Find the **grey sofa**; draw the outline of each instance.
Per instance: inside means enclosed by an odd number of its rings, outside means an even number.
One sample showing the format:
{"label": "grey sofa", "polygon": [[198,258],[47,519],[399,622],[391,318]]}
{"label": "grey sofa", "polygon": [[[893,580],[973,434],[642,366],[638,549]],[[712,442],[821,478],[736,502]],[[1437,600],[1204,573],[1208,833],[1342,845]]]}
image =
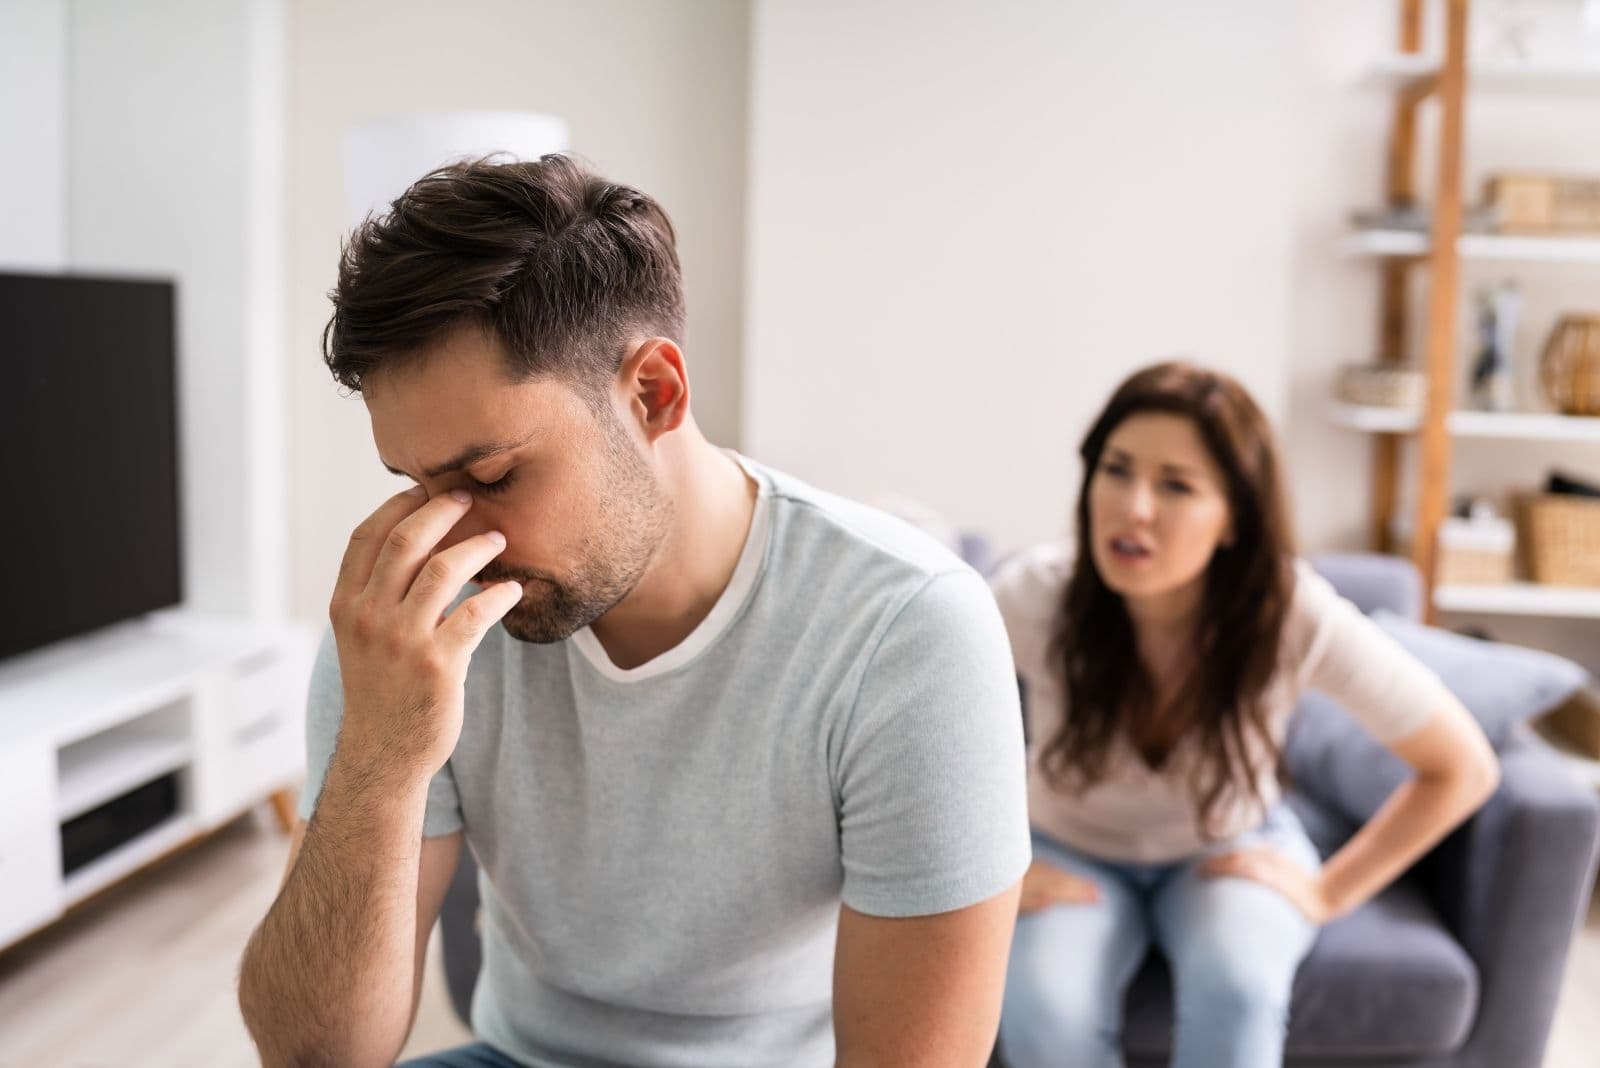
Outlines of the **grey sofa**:
{"label": "grey sofa", "polygon": [[[1295,980],[1286,1063],[1298,1066],[1358,1065],[1372,1068],[1539,1068],[1571,938],[1594,885],[1600,814],[1595,794],[1575,781],[1543,743],[1522,728],[1501,749],[1502,783],[1491,801],[1402,880],[1363,908],[1327,927]],[[1359,554],[1317,558],[1316,567],[1365,612],[1382,607],[1415,619],[1420,613],[1420,584],[1409,564],[1395,558]],[[478,901],[477,868],[466,849],[440,918],[448,982],[454,1005],[465,1021],[482,954],[474,924]],[[1164,964],[1153,954],[1129,990],[1124,1041],[1131,1068],[1153,1068],[1166,1062],[1171,1038],[1171,989]],[[1310,778],[1296,783],[1290,799],[1325,855],[1341,844],[1350,829]],[[1292,770],[1296,759],[1292,737],[1286,757]]]}

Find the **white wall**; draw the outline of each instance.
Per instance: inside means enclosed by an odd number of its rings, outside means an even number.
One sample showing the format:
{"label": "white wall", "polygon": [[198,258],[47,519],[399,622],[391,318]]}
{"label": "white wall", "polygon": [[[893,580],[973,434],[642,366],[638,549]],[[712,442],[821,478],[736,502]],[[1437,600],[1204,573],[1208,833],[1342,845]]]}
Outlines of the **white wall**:
{"label": "white wall", "polygon": [[179,368],[185,583],[188,605],[199,610],[274,616],[288,603],[282,477],[281,308],[283,0],[74,0],[69,4],[68,177],[68,260],[75,271],[173,276],[179,283]]}
{"label": "white wall", "polygon": [[688,355],[696,414],[713,441],[738,444],[748,15],[743,0],[597,0],[593,2],[474,0],[444,8],[417,0],[299,1],[293,5],[290,141],[290,460],[295,614],[321,618],[349,531],[399,484],[379,467],[361,399],[338,395],[317,350],[346,220],[340,154],[342,131],[352,123],[424,111],[510,109],[551,113],[568,121],[572,148],[608,175],[641,187],[662,201],[678,229],[689,307]]}
{"label": "white wall", "polygon": [[837,491],[865,499],[892,490],[929,502],[958,524],[986,529],[1005,548],[1049,537],[1064,527],[1076,479],[1078,439],[1112,387],[1137,365],[1183,353],[1239,374],[1274,418],[1286,412],[1297,6],[1270,0],[1112,4],[1097,2],[792,3],[759,0],[755,13],[744,426],[751,454]]}
{"label": "white wall", "polygon": [[60,270],[66,261],[66,177],[67,0],[8,0],[0,6],[0,206],[0,269]]}

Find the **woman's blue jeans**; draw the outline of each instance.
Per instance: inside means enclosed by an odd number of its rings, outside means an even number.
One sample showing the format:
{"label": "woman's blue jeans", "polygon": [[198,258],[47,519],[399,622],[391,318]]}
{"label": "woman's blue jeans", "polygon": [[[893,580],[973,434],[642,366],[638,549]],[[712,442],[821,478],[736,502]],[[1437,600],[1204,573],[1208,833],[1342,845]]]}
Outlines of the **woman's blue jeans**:
{"label": "woman's blue jeans", "polygon": [[1009,1068],[1120,1068],[1124,993],[1152,944],[1166,956],[1174,982],[1175,1028],[1172,1068],[1276,1068],[1281,1065],[1293,977],[1316,937],[1317,929],[1286,897],[1266,885],[1241,878],[1201,876],[1195,869],[1210,854],[1259,844],[1272,848],[1314,872],[1320,864],[1317,853],[1292,811],[1280,803],[1257,830],[1178,863],[1152,865],[1120,864],[1093,858],[1034,832],[1034,858],[1094,881],[1101,894],[1097,904],[1053,906],[1019,917],[1010,960],[1000,1033],[1000,1050]]}

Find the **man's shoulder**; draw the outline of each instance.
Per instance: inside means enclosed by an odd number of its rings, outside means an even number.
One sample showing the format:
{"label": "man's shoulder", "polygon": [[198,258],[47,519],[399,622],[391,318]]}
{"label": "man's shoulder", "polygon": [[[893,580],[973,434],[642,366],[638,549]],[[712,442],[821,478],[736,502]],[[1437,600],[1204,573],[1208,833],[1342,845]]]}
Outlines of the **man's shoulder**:
{"label": "man's shoulder", "polygon": [[857,586],[863,593],[877,592],[883,596],[910,595],[936,577],[954,573],[976,575],[955,552],[926,532],[897,517],[873,507],[817,488],[794,476],[768,468],[761,468],[773,499],[774,543],[782,555],[778,566],[794,569],[808,584],[831,577]]}

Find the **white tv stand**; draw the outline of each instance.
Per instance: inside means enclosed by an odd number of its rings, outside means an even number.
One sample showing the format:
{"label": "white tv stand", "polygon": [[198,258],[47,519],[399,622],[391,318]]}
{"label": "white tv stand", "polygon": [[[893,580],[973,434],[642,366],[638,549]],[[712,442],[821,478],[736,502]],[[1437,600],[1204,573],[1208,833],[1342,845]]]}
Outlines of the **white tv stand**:
{"label": "white tv stand", "polygon": [[[293,820],[293,792],[304,771],[303,714],[306,687],[317,635],[312,627],[170,611],[0,662],[0,949],[58,918],[65,910],[178,846],[195,839],[270,797],[286,830]],[[174,773],[176,812],[67,875],[63,873],[63,825],[136,788]]]}

